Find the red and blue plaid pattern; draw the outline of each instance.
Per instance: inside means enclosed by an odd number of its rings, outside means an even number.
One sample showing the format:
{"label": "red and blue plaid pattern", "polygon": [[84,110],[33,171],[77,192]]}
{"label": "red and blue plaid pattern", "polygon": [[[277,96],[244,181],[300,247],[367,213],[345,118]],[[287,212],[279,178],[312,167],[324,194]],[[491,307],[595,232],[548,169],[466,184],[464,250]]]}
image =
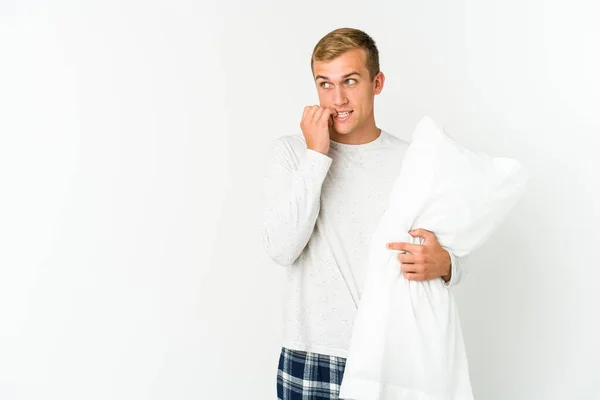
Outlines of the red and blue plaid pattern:
{"label": "red and blue plaid pattern", "polygon": [[279,400],[338,400],[340,387],[345,367],[346,359],[339,357],[288,349],[284,347],[280,354],[277,381],[277,392]]}

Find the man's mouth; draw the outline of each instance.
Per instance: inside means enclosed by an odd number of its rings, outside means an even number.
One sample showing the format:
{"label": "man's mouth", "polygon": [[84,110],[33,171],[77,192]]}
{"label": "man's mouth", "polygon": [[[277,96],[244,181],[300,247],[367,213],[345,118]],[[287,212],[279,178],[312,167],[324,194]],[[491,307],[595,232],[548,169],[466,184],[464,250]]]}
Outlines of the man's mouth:
{"label": "man's mouth", "polygon": [[354,110],[349,110],[351,111],[338,111],[336,116],[335,119],[338,120],[344,120],[348,118],[349,116],[353,111]]}

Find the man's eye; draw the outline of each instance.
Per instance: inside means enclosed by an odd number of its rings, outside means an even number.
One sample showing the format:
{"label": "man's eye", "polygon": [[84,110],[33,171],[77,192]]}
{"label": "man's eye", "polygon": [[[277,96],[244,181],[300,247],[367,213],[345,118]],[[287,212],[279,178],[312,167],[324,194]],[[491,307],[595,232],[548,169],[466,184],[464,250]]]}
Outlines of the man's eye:
{"label": "man's eye", "polygon": [[322,84],[321,82],[321,87],[326,88],[328,87],[325,85],[329,85],[329,83],[327,82],[323,82]]}
{"label": "man's eye", "polygon": [[350,78],[346,80],[346,82],[352,84],[356,83],[356,80],[351,78]]}

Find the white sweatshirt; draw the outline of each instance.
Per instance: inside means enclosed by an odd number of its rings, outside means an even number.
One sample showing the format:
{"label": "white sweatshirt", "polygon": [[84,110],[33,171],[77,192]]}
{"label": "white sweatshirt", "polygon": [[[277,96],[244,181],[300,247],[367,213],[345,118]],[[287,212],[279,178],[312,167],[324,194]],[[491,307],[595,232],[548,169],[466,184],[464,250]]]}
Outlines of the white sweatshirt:
{"label": "white sweatshirt", "polygon": [[[347,356],[353,324],[362,292],[371,236],[387,206],[393,183],[397,177],[409,143],[382,130],[378,138],[366,144],[352,145],[330,141],[330,149],[327,155],[308,149],[303,134],[280,137],[270,143],[267,157],[264,181],[263,240],[267,253],[276,263],[287,267],[283,299],[283,346],[292,349],[343,357]],[[461,277],[457,257],[451,254],[452,264],[452,279],[446,286],[455,285]]]}

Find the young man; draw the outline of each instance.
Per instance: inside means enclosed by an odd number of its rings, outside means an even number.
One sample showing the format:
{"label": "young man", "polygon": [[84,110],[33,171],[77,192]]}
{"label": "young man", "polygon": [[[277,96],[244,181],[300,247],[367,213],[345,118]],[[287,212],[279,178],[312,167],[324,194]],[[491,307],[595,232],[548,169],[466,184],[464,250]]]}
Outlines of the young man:
{"label": "young man", "polygon": [[[311,57],[311,67],[321,105],[305,107],[300,124],[302,134],[281,137],[270,142],[265,177],[264,246],[269,256],[279,264],[288,267],[284,293],[284,339],[279,361],[277,388],[279,399],[338,399],[354,319],[360,299],[367,266],[370,238],[386,208],[393,183],[398,175],[408,143],[378,128],[374,116],[374,97],[382,91],[385,78],[379,67],[378,50],[372,38],[361,30],[345,28],[332,31],[318,42]],[[423,238],[422,244],[393,243],[390,248],[407,252],[398,254],[399,269],[407,280],[443,279],[447,287],[458,283],[460,272],[456,258],[441,247],[434,234],[417,228],[410,235]],[[410,188],[406,188],[406,195],[411,196]]]}

